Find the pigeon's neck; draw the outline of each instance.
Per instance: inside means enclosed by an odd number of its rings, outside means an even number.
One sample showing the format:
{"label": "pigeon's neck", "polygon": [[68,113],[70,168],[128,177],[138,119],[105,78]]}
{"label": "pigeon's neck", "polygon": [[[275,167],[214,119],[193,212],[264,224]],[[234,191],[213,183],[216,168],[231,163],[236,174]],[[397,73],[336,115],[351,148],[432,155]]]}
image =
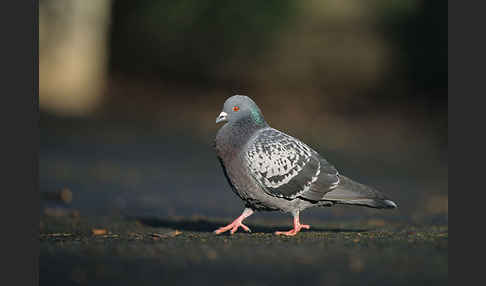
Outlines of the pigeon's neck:
{"label": "pigeon's neck", "polygon": [[251,117],[246,117],[236,121],[228,123],[227,125],[229,125],[230,129],[233,130],[237,131],[237,133],[242,135],[241,137],[248,139],[252,135],[256,132],[264,128],[268,128],[268,125],[263,118],[257,118],[260,120],[255,120],[255,118]]}
{"label": "pigeon's neck", "polygon": [[219,155],[223,157],[231,157],[237,154],[241,149],[253,136],[257,132],[261,130],[269,127],[265,121],[260,122],[256,122],[252,120],[240,120],[233,122],[229,122],[222,127],[218,132],[216,139],[216,147]]}

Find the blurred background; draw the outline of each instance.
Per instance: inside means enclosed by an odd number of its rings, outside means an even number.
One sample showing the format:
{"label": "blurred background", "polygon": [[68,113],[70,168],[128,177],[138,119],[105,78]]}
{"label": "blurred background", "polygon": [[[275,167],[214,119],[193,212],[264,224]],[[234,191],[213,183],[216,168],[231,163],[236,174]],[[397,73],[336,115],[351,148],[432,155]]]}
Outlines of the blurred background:
{"label": "blurred background", "polygon": [[[240,214],[243,204],[230,190],[212,148],[213,139],[218,128],[214,121],[227,97],[236,94],[248,95],[255,100],[272,126],[301,139],[318,151],[345,175],[382,190],[400,205],[399,210],[387,211],[345,206],[311,209],[303,213],[303,221],[369,220],[381,225],[391,220],[419,224],[448,222],[447,35],[447,1],[393,0],[329,0],[313,1],[279,0],[237,2],[216,0],[207,1],[187,0],[171,1],[39,0],[40,152],[39,156],[40,188],[43,197],[42,212],[47,215],[125,216],[169,218],[232,218]],[[290,216],[267,213],[250,217],[250,221],[284,220],[290,224]]]}

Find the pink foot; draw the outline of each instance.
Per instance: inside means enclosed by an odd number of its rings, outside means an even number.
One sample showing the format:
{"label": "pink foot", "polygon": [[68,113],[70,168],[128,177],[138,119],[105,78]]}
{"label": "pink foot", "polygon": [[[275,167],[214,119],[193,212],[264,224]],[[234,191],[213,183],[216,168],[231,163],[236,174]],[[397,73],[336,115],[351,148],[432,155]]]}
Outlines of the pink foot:
{"label": "pink foot", "polygon": [[310,229],[310,225],[300,224],[298,214],[295,218],[294,216],[294,229],[287,231],[276,231],[275,234],[278,235],[294,236],[298,233],[299,233],[302,228],[306,229]]}
{"label": "pink foot", "polygon": [[243,228],[246,232],[251,232],[250,228],[243,224],[242,221],[253,213],[253,210],[246,208],[241,215],[230,224],[226,226],[220,228],[214,231],[215,234],[220,234],[227,231],[231,229],[230,233],[233,234],[237,231],[239,227]]}
{"label": "pink foot", "polygon": [[240,221],[239,222],[237,218],[235,221],[228,225],[220,228],[214,231],[214,233],[219,234],[220,234],[227,231],[231,229],[230,233],[233,234],[237,231],[239,227],[243,228],[245,231],[250,232],[252,231],[245,225]]}

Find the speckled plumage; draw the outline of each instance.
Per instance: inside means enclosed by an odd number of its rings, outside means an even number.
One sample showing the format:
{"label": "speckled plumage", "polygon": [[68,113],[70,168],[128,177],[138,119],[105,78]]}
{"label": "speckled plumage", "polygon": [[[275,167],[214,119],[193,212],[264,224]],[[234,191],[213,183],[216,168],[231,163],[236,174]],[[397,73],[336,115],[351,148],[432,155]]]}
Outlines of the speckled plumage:
{"label": "speckled plumage", "polygon": [[291,213],[298,218],[299,212],[309,207],[316,206],[331,206],[337,203],[360,205],[377,208],[395,208],[396,204],[377,191],[343,176],[328,162],[309,146],[293,137],[269,126],[265,120],[259,108],[250,98],[245,96],[236,95],[229,98],[224,105],[223,110],[216,122],[227,121],[218,131],[215,140],[215,150],[232,190],[244,201],[247,209],[273,211],[278,210]]}

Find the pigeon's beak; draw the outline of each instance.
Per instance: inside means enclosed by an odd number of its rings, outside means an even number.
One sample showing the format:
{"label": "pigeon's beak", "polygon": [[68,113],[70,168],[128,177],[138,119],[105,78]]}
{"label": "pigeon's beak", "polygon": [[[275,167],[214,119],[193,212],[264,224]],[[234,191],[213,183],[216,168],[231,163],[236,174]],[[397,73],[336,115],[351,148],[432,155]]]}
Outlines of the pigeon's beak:
{"label": "pigeon's beak", "polygon": [[221,112],[217,118],[216,119],[216,123],[223,122],[221,121],[226,121],[227,117],[228,114],[224,112]]}

